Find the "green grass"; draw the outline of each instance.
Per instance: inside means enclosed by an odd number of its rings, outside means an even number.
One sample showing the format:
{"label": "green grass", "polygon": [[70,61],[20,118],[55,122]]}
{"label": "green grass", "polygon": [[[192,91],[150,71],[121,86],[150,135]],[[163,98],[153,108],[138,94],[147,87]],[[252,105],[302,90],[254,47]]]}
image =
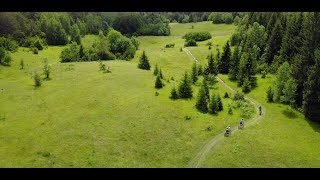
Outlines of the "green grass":
{"label": "green grass", "polygon": [[[240,110],[235,110],[233,115],[227,115],[227,105],[231,103],[231,99],[223,99],[225,110],[217,116],[200,113],[194,107],[199,86],[193,86],[194,98],[190,100],[174,100],[169,99],[171,88],[177,84],[185,70],[191,71],[192,62],[185,53],[179,51],[179,47],[164,49],[165,44],[173,42],[183,42],[182,38],[171,37],[139,37],[141,45],[135,59],[130,62],[121,60],[109,61],[105,62],[110,68],[113,73],[101,73],[97,62],[59,63],[59,56],[63,47],[50,47],[34,55],[23,48],[12,54],[13,60],[11,67],[0,67],[0,107],[0,137],[1,141],[0,156],[0,167],[184,167],[210,137],[222,132],[227,124],[237,124],[240,117]],[[155,77],[152,72],[138,69],[137,62],[142,50],[146,50],[148,56],[153,67],[156,62],[161,67],[165,78],[166,87],[157,91],[154,87]],[[45,80],[41,87],[35,88],[29,73],[38,70],[41,74],[42,66],[43,58],[47,58],[52,66],[51,80]],[[90,35],[85,37],[81,40],[87,48],[93,43],[96,36]],[[211,91],[223,96],[227,89],[218,84]],[[19,70],[19,62],[22,57],[25,63],[25,70]],[[176,80],[167,82],[171,75]],[[190,116],[191,120],[186,120],[185,116]],[[159,96],[155,96],[155,91],[159,92]],[[212,131],[207,131],[208,127],[212,127]]]}
{"label": "green grass", "polygon": [[[320,167],[320,159],[319,144],[320,138],[319,134],[320,130],[319,124],[312,123],[304,118],[302,114],[294,110],[291,114],[290,106],[274,103],[267,103],[266,92],[267,88],[272,85],[275,79],[274,75],[268,75],[267,79],[258,78],[258,86],[248,95],[257,100],[267,108],[267,112],[265,118],[249,128],[234,135],[227,139],[216,147],[212,149],[206,160],[203,163],[203,167]],[[237,88],[235,83],[229,81],[226,75],[219,75],[225,82],[234,87]]]}

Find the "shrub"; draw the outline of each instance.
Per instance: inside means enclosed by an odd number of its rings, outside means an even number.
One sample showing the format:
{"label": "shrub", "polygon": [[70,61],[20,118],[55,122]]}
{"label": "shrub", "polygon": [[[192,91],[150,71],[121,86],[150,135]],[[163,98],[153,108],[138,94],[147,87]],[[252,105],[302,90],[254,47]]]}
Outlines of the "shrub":
{"label": "shrub", "polygon": [[262,73],[261,78],[266,78],[266,73],[267,75],[266,71],[262,71],[261,73],[261,75]]}
{"label": "shrub", "polygon": [[106,66],[105,63],[104,65],[100,59],[99,61],[99,70],[105,72],[106,70]]}
{"label": "shrub", "polygon": [[43,47],[42,42],[41,44],[39,37],[38,39],[34,41],[33,46],[39,50],[43,50]]}
{"label": "shrub", "polygon": [[1,61],[1,64],[5,66],[10,66],[12,59],[10,54],[9,53],[5,53],[5,54]]}
{"label": "shrub", "polygon": [[229,94],[226,92],[225,91],[224,98],[229,98]]}
{"label": "shrub", "polygon": [[73,43],[69,45],[69,46],[62,50],[61,55],[60,53],[60,58],[62,63],[67,62],[75,62],[80,60],[79,49],[79,48],[76,43],[77,42],[73,42]]}
{"label": "shrub", "polygon": [[212,42],[210,41],[205,44],[208,46],[212,46]]}
{"label": "shrub", "polygon": [[211,39],[212,38],[211,34],[207,31],[203,31],[205,32],[190,32],[184,35],[183,38],[187,40],[187,41],[189,40],[200,41],[204,41],[208,39]]}
{"label": "shrub", "polygon": [[20,64],[20,69],[24,69],[24,62],[22,58],[21,57]]}
{"label": "shrub", "polygon": [[246,93],[250,92],[251,86],[248,80],[246,79],[245,79],[242,87],[242,91],[245,93]]}
{"label": "shrub", "polygon": [[161,80],[160,75],[158,75],[155,82],[155,88],[159,89],[163,87],[163,84]]}
{"label": "shrub", "polygon": [[238,100],[244,100],[244,94],[240,92],[236,92],[234,96],[233,100],[237,101]]}
{"label": "shrub", "polygon": [[155,96],[159,96],[159,94],[156,90],[155,95]]}
{"label": "shrub", "polygon": [[51,66],[52,65],[48,64],[48,60],[46,59],[44,60],[43,73],[46,77],[46,79],[50,79],[49,78],[51,71]]}
{"label": "shrub", "polygon": [[34,47],[32,48],[33,54],[38,54],[38,48]]}
{"label": "shrub", "polygon": [[172,44],[168,44],[164,47],[167,48],[172,48],[176,45],[173,43]]}
{"label": "shrub", "polygon": [[212,125],[208,125],[210,126],[207,126],[206,130],[208,131],[212,131],[213,130],[213,126]]}
{"label": "shrub", "polygon": [[41,86],[42,82],[40,75],[35,71],[32,76],[33,80],[34,78],[35,87],[37,87]]}
{"label": "shrub", "polygon": [[10,39],[11,38],[0,37],[0,47],[2,47],[6,50],[9,51],[13,51],[17,50],[18,46],[19,46],[17,41]]}
{"label": "shrub", "polygon": [[185,120],[191,120],[191,116],[187,115],[183,118],[185,118]]}
{"label": "shrub", "polygon": [[230,106],[229,105],[228,114],[232,115],[233,113],[232,107]]}
{"label": "shrub", "polygon": [[197,44],[195,40],[191,39],[192,40],[187,40],[184,45],[185,45],[185,47],[193,46],[197,46]]}
{"label": "shrub", "polygon": [[173,87],[171,91],[171,94],[170,99],[173,99],[174,100],[179,98],[178,93],[175,87]]}
{"label": "shrub", "polygon": [[180,47],[180,52],[182,52],[182,47]]}
{"label": "shrub", "polygon": [[274,93],[271,87],[269,86],[268,90],[267,91],[267,98],[268,102],[273,102],[273,99]]}
{"label": "shrub", "polygon": [[208,49],[211,50],[211,46],[209,46]]}

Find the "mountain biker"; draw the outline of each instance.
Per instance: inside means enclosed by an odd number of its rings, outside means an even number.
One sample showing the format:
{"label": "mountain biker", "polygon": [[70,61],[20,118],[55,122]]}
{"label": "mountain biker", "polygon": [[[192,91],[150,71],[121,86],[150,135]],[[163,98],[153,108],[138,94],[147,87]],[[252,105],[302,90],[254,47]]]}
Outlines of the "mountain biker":
{"label": "mountain biker", "polygon": [[240,126],[243,126],[244,124],[244,122],[243,117],[240,121]]}

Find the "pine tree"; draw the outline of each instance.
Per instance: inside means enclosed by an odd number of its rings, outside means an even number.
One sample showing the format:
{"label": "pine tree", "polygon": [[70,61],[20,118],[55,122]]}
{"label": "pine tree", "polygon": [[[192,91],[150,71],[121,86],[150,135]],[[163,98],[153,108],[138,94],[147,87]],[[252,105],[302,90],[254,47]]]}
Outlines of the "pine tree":
{"label": "pine tree", "polygon": [[173,99],[174,100],[179,98],[178,93],[175,87],[176,86],[174,86],[171,91],[171,94],[170,99]]}
{"label": "pine tree", "polygon": [[269,65],[270,64],[273,62],[274,56],[279,55],[279,52],[281,45],[283,35],[283,31],[281,23],[280,19],[279,21],[278,19],[272,31],[270,38],[268,39],[266,57],[267,58],[266,61]]}
{"label": "pine tree", "polygon": [[247,52],[242,53],[239,66],[238,81],[238,86],[242,86],[244,82],[244,81],[247,77],[250,86],[255,88],[257,79],[255,76],[256,62],[257,48],[258,48],[255,44],[254,47],[250,49],[250,50],[247,54]]}
{"label": "pine tree", "polygon": [[161,80],[160,75],[158,75],[155,82],[155,88],[159,89],[163,87],[163,84]]}
{"label": "pine tree", "polygon": [[227,74],[229,73],[229,69],[231,58],[231,51],[229,43],[229,41],[227,41],[225,46],[224,46],[222,55],[219,62],[219,66],[218,71],[223,74]]}
{"label": "pine tree", "polygon": [[185,73],[179,87],[179,96],[180,98],[189,99],[187,98],[192,98],[193,95],[191,94],[193,93],[191,85],[188,74],[186,71]]}
{"label": "pine tree", "polygon": [[220,57],[221,59],[220,55],[220,51],[218,48],[216,49],[217,51],[216,55],[214,59],[215,59],[215,63],[217,71],[217,75],[219,71],[219,67]]}
{"label": "pine tree", "polygon": [[81,43],[79,50],[79,55],[80,59],[84,59],[84,54],[85,56],[84,49],[84,48],[82,44]]}
{"label": "pine tree", "polygon": [[216,98],[215,94],[213,94],[210,101],[209,108],[209,112],[210,114],[214,114],[218,113],[219,109],[219,106],[217,102],[217,98]]}
{"label": "pine tree", "polygon": [[195,62],[192,67],[192,71],[191,75],[192,79],[192,83],[195,84],[197,82],[198,78],[197,66]]}
{"label": "pine tree", "polygon": [[240,49],[238,45],[237,45],[234,50],[233,55],[231,59],[229,70],[229,79],[232,80],[236,80],[237,78],[238,72],[239,72],[240,56]]}
{"label": "pine tree", "polygon": [[245,78],[244,83],[243,81],[242,92],[246,93],[250,92],[251,88],[248,78]]}
{"label": "pine tree", "polygon": [[158,67],[158,65],[156,63],[154,70],[153,75],[157,76],[158,74],[158,70],[159,72]]}
{"label": "pine tree", "polygon": [[159,68],[159,75],[161,79],[164,79],[163,76],[161,68]]}
{"label": "pine tree", "polygon": [[206,93],[204,87],[201,87],[199,91],[199,93],[197,99],[196,105],[195,105],[197,109],[201,112],[206,113],[208,110],[207,100]]}
{"label": "pine tree", "polygon": [[71,26],[71,30],[70,33],[71,37],[71,41],[73,41],[77,43],[77,44],[81,44],[81,40],[80,31],[77,24],[75,24]]}
{"label": "pine tree", "polygon": [[218,111],[222,111],[223,110],[223,106],[222,101],[220,95],[217,96],[217,97]]}
{"label": "pine tree", "polygon": [[319,120],[320,114],[320,85],[319,87],[320,82],[320,78],[319,73],[320,75],[320,51],[318,48],[315,52],[315,65],[311,67],[311,68],[308,73],[308,78],[304,85],[305,88],[303,96],[303,108],[305,117],[306,117],[311,120],[314,121],[320,122],[320,118]]}
{"label": "pine tree", "polygon": [[198,66],[198,76],[202,75],[203,73],[203,69],[200,63]]}
{"label": "pine tree", "polygon": [[208,73],[212,74],[216,76],[218,73],[218,67],[217,62],[214,58],[212,52],[208,57],[208,68],[207,66]]}
{"label": "pine tree", "polygon": [[206,96],[207,96],[207,99],[210,99],[209,88],[207,82],[208,81],[204,78],[203,77],[202,87],[204,88]]}
{"label": "pine tree", "polygon": [[151,66],[150,66],[148,58],[145,52],[146,51],[143,51],[142,56],[141,56],[139,61],[138,68],[146,70],[150,70]]}

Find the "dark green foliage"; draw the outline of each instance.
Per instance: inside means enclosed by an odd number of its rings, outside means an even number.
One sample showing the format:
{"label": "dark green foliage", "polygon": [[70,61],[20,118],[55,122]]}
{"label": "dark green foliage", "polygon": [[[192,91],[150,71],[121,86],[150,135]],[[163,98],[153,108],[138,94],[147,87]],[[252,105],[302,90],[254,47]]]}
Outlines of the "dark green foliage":
{"label": "dark green foliage", "polygon": [[279,101],[282,96],[284,95],[283,90],[286,83],[289,78],[291,77],[290,72],[290,66],[288,62],[284,62],[279,68],[277,74],[277,78],[275,82],[275,101]]}
{"label": "dark green foliage", "polygon": [[140,43],[139,43],[138,39],[134,36],[132,36],[131,39],[132,44],[135,46],[136,50],[140,49],[139,48]]}
{"label": "dark green foliage", "polygon": [[210,20],[215,24],[222,24],[220,23],[230,24],[234,22],[234,17],[232,13],[228,12],[213,12],[209,15],[208,20]]}
{"label": "dark green foliage", "polygon": [[212,86],[211,87],[215,85],[218,81],[216,79],[214,75],[210,74],[208,76],[207,74],[204,78],[208,81],[208,85]]}
{"label": "dark green foliage", "polygon": [[6,54],[6,52],[4,48],[2,47],[0,47],[0,64],[2,64],[2,61]]}
{"label": "dark green foliage", "polygon": [[211,46],[209,46],[208,49],[211,50]]}
{"label": "dark green foliage", "polygon": [[176,45],[173,43],[169,44],[166,44],[165,48],[172,48]]}
{"label": "dark green foliage", "polygon": [[85,54],[84,48],[82,44],[81,44],[79,48],[79,56],[81,60],[82,60],[86,59],[84,58]]}
{"label": "dark green foliage", "polygon": [[239,67],[241,54],[239,46],[236,46],[233,53],[230,63],[229,72],[229,76],[230,80],[236,80],[237,78],[237,76],[239,72]]}
{"label": "dark green foliage", "polygon": [[199,93],[197,99],[196,105],[195,105],[197,109],[201,112],[206,113],[208,111],[207,98],[206,93],[204,87],[201,87],[199,91]]}
{"label": "dark green foliage", "polygon": [[217,98],[215,94],[213,94],[210,101],[209,108],[209,113],[212,114],[217,114],[219,110],[219,106],[217,100]]}
{"label": "dark green foliage", "polygon": [[208,131],[212,131],[213,130],[213,126],[211,125],[207,127],[206,130]]}
{"label": "dark green foliage", "polygon": [[155,96],[159,96],[159,92],[156,91],[155,94]]}
{"label": "dark green foliage", "polygon": [[218,67],[217,62],[214,58],[212,52],[208,57],[208,65],[207,69],[208,73],[214,75],[215,77],[218,73]]}
{"label": "dark green foliage", "polygon": [[210,33],[206,31],[202,32],[190,32],[184,35],[183,38],[187,40],[186,41],[194,40],[195,41],[204,41],[208,39],[211,39],[212,37]]}
{"label": "dark green foliage", "polygon": [[170,99],[173,99],[174,100],[179,98],[178,93],[175,87],[176,86],[174,86],[171,91],[171,94]]}
{"label": "dark green foliage", "polygon": [[44,59],[44,60],[43,64],[44,62],[43,67],[43,74],[44,74],[46,79],[49,79],[50,77],[51,70],[51,66],[52,65],[48,64],[48,60],[46,59]]}
{"label": "dark green foliage", "polygon": [[41,86],[42,82],[40,75],[35,71],[32,75],[33,81],[34,79],[35,87],[37,87]]}
{"label": "dark green foliage", "polygon": [[103,64],[101,60],[99,60],[99,70],[105,72],[106,70],[106,65],[104,63]]}
{"label": "dark green foliage", "polygon": [[318,48],[315,52],[315,65],[311,67],[311,68],[308,73],[308,78],[304,85],[305,86],[305,90],[303,96],[304,103],[303,104],[304,115],[310,120],[320,122],[320,118],[319,120],[320,114],[320,85],[319,87],[320,81],[320,75],[319,77],[320,71],[320,51]]}
{"label": "dark green foliage", "polygon": [[142,54],[142,55],[139,60],[138,68],[146,70],[150,70],[151,66],[150,66],[148,58],[144,50]]}
{"label": "dark green foliage", "polygon": [[269,64],[271,64],[275,55],[279,55],[279,52],[281,45],[283,33],[283,30],[280,19],[279,21],[278,19],[272,31],[271,35],[268,40],[267,47],[268,47],[267,56],[266,62]]}
{"label": "dark green foliage", "polygon": [[203,74],[203,69],[200,63],[197,67],[198,71],[197,69],[198,75],[199,76]]}
{"label": "dark green foliage", "polygon": [[242,92],[246,93],[250,92],[251,86],[248,79],[247,78],[245,79],[244,80],[242,87]]}
{"label": "dark green foliage", "polygon": [[77,44],[81,44],[81,39],[80,32],[79,28],[77,24],[75,24],[71,26],[71,30],[70,33],[71,37],[71,41],[73,41],[77,43]]}
{"label": "dark green foliage", "polygon": [[156,63],[154,70],[153,75],[157,76],[159,71],[158,68],[157,64]]}
{"label": "dark green foliage", "polygon": [[238,100],[244,100],[244,94],[240,92],[236,92],[234,96],[233,100],[237,101]]}
{"label": "dark green foliage", "polygon": [[161,68],[159,70],[159,75],[161,79],[164,79]]}
{"label": "dark green foliage", "polygon": [[218,111],[222,111],[223,110],[223,106],[222,101],[220,95],[217,96],[217,97]]}
{"label": "dark green foliage", "polygon": [[79,49],[79,48],[75,42],[71,44],[67,47],[62,50],[60,57],[62,63],[65,62],[75,62],[80,60]]}
{"label": "dark green foliage", "polygon": [[294,93],[296,93],[297,85],[296,81],[291,77],[290,77],[285,84],[285,85],[282,91],[283,91],[283,96],[280,98],[281,102],[289,103],[292,109],[292,107],[294,102],[294,98],[296,94]]}
{"label": "dark green foliage", "polygon": [[207,81],[204,77],[203,79],[201,88],[202,86],[204,90],[206,95],[207,99],[210,99],[209,88],[207,82]]}
{"label": "dark green foliage", "polygon": [[20,69],[24,69],[24,62],[22,58],[21,57],[20,64]]}
{"label": "dark green foliage", "polygon": [[182,46],[180,49],[180,52],[182,52]]}
{"label": "dark green foliage", "polygon": [[48,45],[66,45],[68,42],[68,38],[64,28],[62,26],[60,22],[55,19],[50,19],[48,23],[47,21],[46,36],[46,37]]}
{"label": "dark green foliage", "polygon": [[266,78],[266,74],[267,75],[266,71],[262,71],[261,74],[261,78]]}
{"label": "dark green foliage", "polygon": [[179,86],[179,90],[178,88],[179,93],[179,97],[185,99],[192,98],[193,95],[191,94],[193,93],[191,83],[187,72],[186,71],[181,82]]}
{"label": "dark green foliage", "polygon": [[267,91],[267,101],[269,102],[273,102],[273,99],[274,93],[271,87],[269,86],[268,90]]}
{"label": "dark green foliage", "polygon": [[[102,31],[100,31],[99,34],[99,40],[95,43],[93,45],[94,50],[96,58],[98,59],[105,60],[110,60],[115,59],[114,53],[110,52],[110,45],[107,40]],[[110,41],[109,39],[110,43],[113,43]],[[109,38],[109,33],[108,36]]]}
{"label": "dark green foliage", "polygon": [[43,50],[43,46],[41,41],[42,40],[38,38],[34,41],[33,46],[39,50]]}
{"label": "dark green foliage", "polygon": [[128,60],[133,58],[135,54],[136,50],[135,44],[134,46],[132,42],[129,38],[128,38],[124,36],[119,32],[115,30],[110,30],[112,31],[109,31],[107,38],[109,40],[110,44],[110,51],[117,56],[117,58],[121,59],[125,59]]}
{"label": "dark green foliage", "polygon": [[32,49],[33,54],[38,54],[38,48],[34,47]]}
{"label": "dark green foliage", "polygon": [[158,75],[155,82],[155,88],[159,89],[163,87],[163,84],[161,80],[160,75]]}
{"label": "dark green foliage", "polygon": [[197,66],[195,62],[192,67],[191,79],[193,84],[195,84],[197,82],[198,78]]}
{"label": "dark green foliage", "polygon": [[184,45],[186,47],[193,46],[197,46],[197,44],[195,40],[191,39],[192,40],[187,40]]}
{"label": "dark green foliage", "polygon": [[225,91],[224,98],[229,98],[229,94],[226,92]]}
{"label": "dark green foliage", "polygon": [[10,51],[16,51],[19,45],[16,41],[10,38],[2,37],[0,37],[0,47],[3,47],[5,50]]}
{"label": "dark green foliage", "polygon": [[187,114],[184,118],[186,119],[184,120],[191,120],[191,117],[188,115]]}
{"label": "dark green foliage", "polygon": [[228,114],[231,115],[233,114],[233,111],[231,106],[229,106],[228,110]]}
{"label": "dark green foliage", "polygon": [[7,51],[1,61],[1,64],[5,66],[10,66],[12,60],[11,56]]}
{"label": "dark green foliage", "polygon": [[219,62],[219,67],[218,65],[219,73],[225,74],[228,74],[229,73],[229,69],[231,58],[231,51],[229,43],[229,41],[227,41],[223,49],[223,52]]}

